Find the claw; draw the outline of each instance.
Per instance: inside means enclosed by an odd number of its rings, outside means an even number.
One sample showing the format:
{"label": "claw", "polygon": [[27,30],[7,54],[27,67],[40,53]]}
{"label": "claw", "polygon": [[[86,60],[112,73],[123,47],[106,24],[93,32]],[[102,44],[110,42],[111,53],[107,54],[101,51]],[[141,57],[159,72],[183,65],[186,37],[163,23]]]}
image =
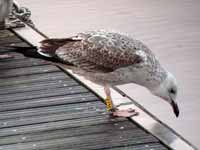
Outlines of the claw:
{"label": "claw", "polygon": [[139,115],[139,113],[135,111],[135,109],[130,108],[126,110],[116,110],[112,112],[112,115],[115,117],[131,117]]}
{"label": "claw", "polygon": [[136,110],[132,108],[129,108],[128,111],[131,112],[136,112]]}

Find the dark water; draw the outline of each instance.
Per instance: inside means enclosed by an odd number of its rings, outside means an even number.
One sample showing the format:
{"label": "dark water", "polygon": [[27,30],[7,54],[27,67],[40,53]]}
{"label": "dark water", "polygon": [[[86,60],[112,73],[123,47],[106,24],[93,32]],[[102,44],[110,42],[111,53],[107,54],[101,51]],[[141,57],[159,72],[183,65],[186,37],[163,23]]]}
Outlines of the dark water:
{"label": "dark water", "polygon": [[146,108],[165,122],[179,133],[196,145],[200,148],[200,137],[198,132],[200,121],[200,99],[199,101],[200,93],[200,35],[200,1],[196,0],[160,0],[156,1],[152,0],[86,0],[31,0],[18,0],[23,4],[29,7],[32,11],[33,15],[33,19],[37,26],[44,32],[50,36],[63,37],[69,36],[75,33],[87,30],[100,29],[104,29],[126,33],[142,41],[152,49],[165,68],[173,73],[176,77],[179,84],[179,90],[178,99],[181,112],[180,117],[176,120],[169,105],[153,96],[147,91],[134,85],[126,85],[120,87]]}

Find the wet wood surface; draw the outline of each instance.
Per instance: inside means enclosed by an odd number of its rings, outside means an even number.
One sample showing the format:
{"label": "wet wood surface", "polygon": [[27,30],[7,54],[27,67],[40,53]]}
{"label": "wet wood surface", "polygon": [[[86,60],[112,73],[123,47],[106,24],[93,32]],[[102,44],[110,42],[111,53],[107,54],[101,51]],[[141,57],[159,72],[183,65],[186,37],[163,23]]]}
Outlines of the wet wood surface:
{"label": "wet wood surface", "polygon": [[[58,68],[45,61],[33,58],[28,58],[9,49],[0,49],[0,54],[7,53],[14,55],[16,58],[10,59],[0,60],[0,149],[5,150],[33,150],[37,149],[48,150],[56,150],[77,149],[86,150],[93,149],[136,150],[166,150],[167,148],[159,142],[160,141],[132,122],[127,119],[119,118],[111,118],[106,110],[105,106],[101,99],[96,96],[92,92],[75,80],[63,72]],[[0,46],[13,45],[27,45],[9,31],[0,31]]]}

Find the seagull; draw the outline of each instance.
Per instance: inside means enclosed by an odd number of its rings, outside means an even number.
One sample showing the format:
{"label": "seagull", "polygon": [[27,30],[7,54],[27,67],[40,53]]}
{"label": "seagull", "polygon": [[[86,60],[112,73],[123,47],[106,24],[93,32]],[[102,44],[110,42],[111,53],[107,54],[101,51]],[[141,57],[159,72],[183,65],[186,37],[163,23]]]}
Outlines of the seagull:
{"label": "seagull", "polygon": [[163,100],[167,102],[171,105],[177,118],[179,115],[179,110],[176,99],[178,90],[176,80],[174,76],[169,72],[162,67],[158,60],[150,49],[145,45],[141,42],[123,34],[107,31],[99,30],[97,31],[90,31],[79,33],[74,36],[66,38],[54,38],[46,39],[40,42],[41,46],[38,52],[42,55],[49,57],[54,57],[71,67],[70,68],[73,72],[83,76],[87,79],[95,83],[103,86],[106,96],[105,103],[106,101],[107,108],[113,116],[126,117],[130,117],[134,116],[138,114],[134,109],[130,109],[120,110],[115,106],[113,104],[113,100],[111,94],[110,88],[119,85],[130,83],[134,83],[147,88],[152,94],[159,97]]}

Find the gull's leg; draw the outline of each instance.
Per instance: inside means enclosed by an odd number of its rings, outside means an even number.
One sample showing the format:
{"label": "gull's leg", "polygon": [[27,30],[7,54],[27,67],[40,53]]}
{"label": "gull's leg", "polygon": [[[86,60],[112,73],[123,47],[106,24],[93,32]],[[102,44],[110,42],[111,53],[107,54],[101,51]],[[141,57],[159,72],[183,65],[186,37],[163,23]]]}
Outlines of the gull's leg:
{"label": "gull's leg", "polygon": [[104,86],[104,90],[106,94],[106,98],[105,100],[108,112],[109,111],[111,111],[113,116],[118,117],[130,117],[138,115],[138,111],[137,113],[134,109],[128,108],[130,109],[120,110],[116,107],[114,107],[113,102],[111,96],[111,94],[110,89],[108,84],[105,84]]}
{"label": "gull's leg", "polygon": [[106,94],[106,99],[105,100],[107,108],[108,111],[112,111],[113,110],[113,106],[114,106],[112,101],[110,89],[108,84],[105,84],[104,86],[104,90]]}

